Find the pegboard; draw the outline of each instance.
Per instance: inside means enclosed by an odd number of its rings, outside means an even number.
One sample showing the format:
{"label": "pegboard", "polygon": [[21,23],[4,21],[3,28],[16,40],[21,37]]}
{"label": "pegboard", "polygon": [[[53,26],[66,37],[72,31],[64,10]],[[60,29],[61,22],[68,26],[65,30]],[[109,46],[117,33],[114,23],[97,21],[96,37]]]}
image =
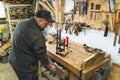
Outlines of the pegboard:
{"label": "pegboard", "polygon": [[[78,10],[75,15],[74,20],[74,22],[83,22],[87,25],[91,25],[89,26],[94,29],[99,29],[104,30],[105,29],[105,25],[103,23],[104,20],[107,20],[108,22],[109,31],[110,29],[112,31],[113,30],[113,26],[112,25],[114,24],[111,24],[111,20],[113,17],[113,15],[110,15],[109,8],[109,4],[108,0],[88,0],[88,1],[87,5],[88,3],[87,10],[87,14],[81,15],[80,12],[82,10]],[[81,0],[79,3],[81,4]]]}

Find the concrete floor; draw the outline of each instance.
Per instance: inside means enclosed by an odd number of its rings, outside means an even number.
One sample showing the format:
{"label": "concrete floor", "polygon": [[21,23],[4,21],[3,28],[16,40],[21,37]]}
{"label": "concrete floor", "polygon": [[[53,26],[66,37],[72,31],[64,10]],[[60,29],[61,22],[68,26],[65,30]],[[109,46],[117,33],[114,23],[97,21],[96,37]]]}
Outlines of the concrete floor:
{"label": "concrete floor", "polygon": [[[6,63],[1,63],[0,61],[0,80],[18,80],[18,79],[14,71],[8,62]],[[39,80],[49,80],[45,78],[44,78],[40,76],[39,75]]]}
{"label": "concrete floor", "polygon": [[9,63],[0,63],[0,80],[18,80],[18,79],[14,71],[10,65]]}

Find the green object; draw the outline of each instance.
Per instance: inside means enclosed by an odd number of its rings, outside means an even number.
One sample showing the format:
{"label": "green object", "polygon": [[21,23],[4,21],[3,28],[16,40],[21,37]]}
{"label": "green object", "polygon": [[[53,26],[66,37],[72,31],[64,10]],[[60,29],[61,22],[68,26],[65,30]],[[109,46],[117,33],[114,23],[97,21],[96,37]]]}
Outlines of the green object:
{"label": "green object", "polygon": [[4,63],[8,62],[8,56],[5,56],[1,58],[1,62]]}

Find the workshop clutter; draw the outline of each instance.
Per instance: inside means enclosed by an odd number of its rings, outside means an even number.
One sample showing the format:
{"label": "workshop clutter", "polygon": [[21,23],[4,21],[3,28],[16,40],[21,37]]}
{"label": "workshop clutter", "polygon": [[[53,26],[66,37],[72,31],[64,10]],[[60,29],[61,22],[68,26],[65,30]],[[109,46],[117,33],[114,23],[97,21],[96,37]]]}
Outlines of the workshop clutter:
{"label": "workshop clutter", "polygon": [[13,6],[9,8],[11,9],[9,11],[10,15],[10,19],[12,20],[16,20],[25,19],[30,17],[32,13],[32,7],[28,6],[19,6],[15,7],[17,6]]}
{"label": "workshop clutter", "polygon": [[7,42],[10,37],[9,30],[9,29],[6,22],[2,23],[0,25],[0,46],[1,46],[6,42]]}
{"label": "workshop clutter", "polygon": [[6,63],[8,60],[8,56],[10,53],[10,49],[11,45],[10,42],[5,43],[1,48],[0,46],[0,60],[2,63]]}
{"label": "workshop clutter", "polygon": [[85,50],[88,52],[95,54],[102,54],[102,53],[104,54],[107,53],[102,50],[97,48],[93,48],[88,46],[85,44],[83,44]]}
{"label": "workshop clutter", "polygon": [[62,65],[59,63],[55,61],[53,61],[50,59],[51,64],[52,64],[57,67],[57,71],[53,72],[55,71],[51,71],[48,67],[41,67],[41,69],[43,76],[47,76],[50,80],[69,80],[67,79],[69,75],[68,76],[69,72],[67,69],[68,68],[66,68]]}
{"label": "workshop clutter", "polygon": [[11,22],[12,30],[13,32],[15,28],[18,22],[19,21],[14,21],[16,22]]}
{"label": "workshop clutter", "polygon": [[67,49],[68,47],[68,43],[69,41],[67,36],[66,38],[62,40],[61,37],[61,30],[59,30],[58,32],[57,30],[56,43],[56,54],[58,54],[64,56],[68,54],[69,53]]}
{"label": "workshop clutter", "polygon": [[6,22],[4,22],[0,24],[0,61],[4,63],[8,62],[7,61],[7,58],[9,54],[11,44],[10,46],[10,44],[9,40],[10,36],[9,29]]}
{"label": "workshop clutter", "polygon": [[76,36],[80,35],[78,34],[83,31],[86,36],[87,28],[88,30],[91,26],[90,25],[83,22],[75,22],[74,24],[72,23],[66,23],[65,26],[65,30],[67,34],[69,31],[69,34],[75,34]]}

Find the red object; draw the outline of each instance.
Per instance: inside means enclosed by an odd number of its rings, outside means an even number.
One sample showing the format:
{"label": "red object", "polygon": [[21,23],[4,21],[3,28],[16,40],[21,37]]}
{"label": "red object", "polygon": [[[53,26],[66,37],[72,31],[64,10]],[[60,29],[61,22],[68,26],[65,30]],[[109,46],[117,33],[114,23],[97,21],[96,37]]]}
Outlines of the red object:
{"label": "red object", "polygon": [[7,3],[8,2],[10,1],[8,0],[2,0],[2,1]]}
{"label": "red object", "polygon": [[65,46],[65,38],[64,41],[63,46]]}
{"label": "red object", "polygon": [[68,30],[68,26],[66,24],[65,29],[66,30]]}
{"label": "red object", "polygon": [[71,15],[72,20],[74,20],[74,14]]}
{"label": "red object", "polygon": [[68,42],[69,39],[67,35],[66,40],[67,42],[66,42],[68,46]]}
{"label": "red object", "polygon": [[54,25],[51,23],[49,23],[50,27],[52,27]]}

